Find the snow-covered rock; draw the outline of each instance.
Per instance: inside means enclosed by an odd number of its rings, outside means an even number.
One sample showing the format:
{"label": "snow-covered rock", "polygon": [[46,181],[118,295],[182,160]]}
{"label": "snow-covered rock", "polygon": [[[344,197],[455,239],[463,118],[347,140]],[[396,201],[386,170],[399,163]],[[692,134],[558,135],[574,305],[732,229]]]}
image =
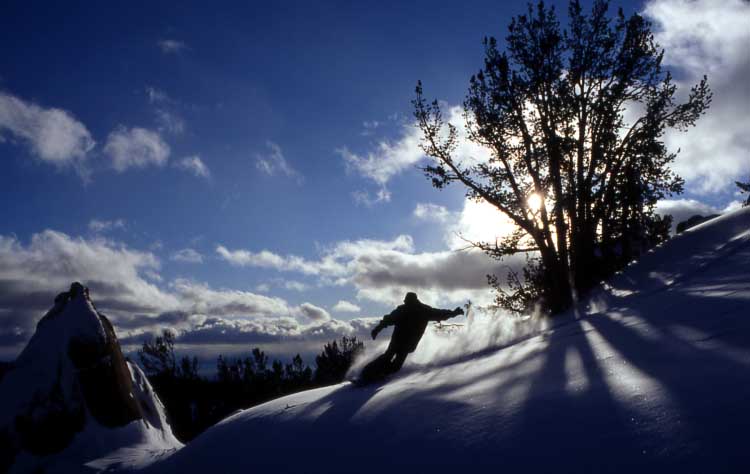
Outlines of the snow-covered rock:
{"label": "snow-covered rock", "polygon": [[[465,344],[473,335],[442,337],[428,333],[401,373],[386,383],[358,388],[347,383],[291,395],[238,413],[214,426],[179,451],[148,469],[157,473],[254,472],[324,473],[561,472],[750,472],[748,440],[750,418],[750,207],[691,228],[627,268],[569,313],[556,319],[551,327],[537,327],[536,334],[523,334],[516,342],[482,349]],[[493,325],[473,325],[477,339],[499,341],[485,334]],[[437,362],[419,364],[423,352],[441,355]]]}
{"label": "snow-covered rock", "polygon": [[69,291],[58,295],[51,310],[39,321],[34,335],[0,383],[0,435],[2,442],[0,465],[14,472],[90,472],[115,466],[126,468],[143,467],[151,459],[181,447],[168,425],[163,407],[139,368],[124,359],[113,327],[107,318],[96,310],[87,289],[79,283],[73,283]]}

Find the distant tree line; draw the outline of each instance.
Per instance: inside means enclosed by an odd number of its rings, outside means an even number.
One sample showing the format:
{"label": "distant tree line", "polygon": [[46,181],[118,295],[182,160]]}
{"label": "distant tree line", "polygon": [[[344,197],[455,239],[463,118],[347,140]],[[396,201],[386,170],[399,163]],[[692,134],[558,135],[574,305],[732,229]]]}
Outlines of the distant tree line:
{"label": "distant tree line", "polygon": [[160,336],[144,342],[138,353],[138,359],[154,389],[165,407],[169,421],[175,435],[183,442],[189,441],[208,428],[235,411],[247,408],[281,396],[312,388],[338,383],[343,380],[355,357],[363,350],[364,346],[356,337],[343,337],[339,340],[326,343],[317,358],[315,370],[306,365],[298,353],[287,365],[278,360],[271,361],[264,351],[254,347],[247,357],[231,358],[220,355],[217,359],[215,376],[206,377],[199,374],[197,357],[183,357],[178,359],[174,352],[175,334],[166,329]]}

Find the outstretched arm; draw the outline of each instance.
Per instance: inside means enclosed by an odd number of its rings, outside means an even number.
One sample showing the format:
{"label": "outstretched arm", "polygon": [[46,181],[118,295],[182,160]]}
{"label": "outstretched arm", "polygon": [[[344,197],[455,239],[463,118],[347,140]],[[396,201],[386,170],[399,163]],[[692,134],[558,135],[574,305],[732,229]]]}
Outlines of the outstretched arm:
{"label": "outstretched arm", "polygon": [[402,312],[399,307],[389,314],[384,316],[380,322],[376,326],[371,333],[372,338],[375,339],[380,331],[389,326],[394,325],[398,321],[401,316]]}
{"label": "outstretched arm", "polygon": [[459,315],[463,315],[464,311],[461,307],[457,307],[453,310],[439,309],[432,309],[429,319],[431,321],[443,321]]}

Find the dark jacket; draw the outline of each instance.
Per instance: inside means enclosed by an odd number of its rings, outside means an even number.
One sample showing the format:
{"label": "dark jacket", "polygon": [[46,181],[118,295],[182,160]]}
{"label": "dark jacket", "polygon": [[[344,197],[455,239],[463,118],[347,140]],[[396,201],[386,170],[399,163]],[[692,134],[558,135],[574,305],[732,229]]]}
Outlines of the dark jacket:
{"label": "dark jacket", "polygon": [[395,327],[391,339],[388,350],[393,352],[410,353],[415,350],[430,321],[442,321],[451,318],[457,314],[452,310],[437,309],[420,302],[415,303],[402,304],[389,314],[384,316],[380,324],[383,327],[394,325]]}

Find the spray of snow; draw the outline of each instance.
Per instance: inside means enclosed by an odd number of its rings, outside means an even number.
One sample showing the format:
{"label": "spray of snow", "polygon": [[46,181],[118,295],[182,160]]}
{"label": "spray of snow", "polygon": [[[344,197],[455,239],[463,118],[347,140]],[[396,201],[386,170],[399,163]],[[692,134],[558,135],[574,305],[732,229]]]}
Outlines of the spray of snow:
{"label": "spray of snow", "polygon": [[[549,328],[550,320],[544,317],[538,312],[523,316],[515,315],[495,307],[478,307],[467,310],[467,316],[447,324],[431,324],[427,329],[415,352],[409,355],[401,371],[411,371],[449,365],[464,361],[469,358],[502,348],[538,334]],[[388,346],[389,334],[383,333],[378,343],[366,345],[365,351],[354,362],[347,376],[350,379],[360,372],[365,365],[384,352]]]}

